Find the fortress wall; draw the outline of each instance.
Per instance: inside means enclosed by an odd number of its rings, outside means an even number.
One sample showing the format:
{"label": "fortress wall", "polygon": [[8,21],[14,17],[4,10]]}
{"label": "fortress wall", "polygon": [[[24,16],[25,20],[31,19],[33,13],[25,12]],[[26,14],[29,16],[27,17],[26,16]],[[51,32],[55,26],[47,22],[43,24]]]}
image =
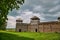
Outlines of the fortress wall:
{"label": "fortress wall", "polygon": [[37,16],[34,16],[31,18],[31,22],[29,24],[25,23],[23,23],[23,20],[19,18],[16,20],[16,30],[18,33],[20,29],[21,32],[29,31],[30,32],[60,32],[60,17],[58,17],[58,21],[45,22],[40,22],[40,20]]}
{"label": "fortress wall", "polygon": [[33,32],[33,25],[28,25],[28,32]]}
{"label": "fortress wall", "polygon": [[43,32],[51,32],[51,29],[50,24],[42,24],[44,25],[43,28]]}
{"label": "fortress wall", "polygon": [[43,25],[41,23],[38,28],[39,28],[39,32],[43,32]]}
{"label": "fortress wall", "polygon": [[36,28],[38,33],[38,26],[40,25],[29,25],[28,27],[28,31],[32,32],[36,32]]}
{"label": "fortress wall", "polygon": [[28,31],[27,28],[28,30],[28,26],[23,24],[17,24],[16,26],[16,30],[18,33],[20,28],[22,32],[24,32]]}
{"label": "fortress wall", "polygon": [[60,24],[58,23],[53,23],[55,24],[51,24],[52,30],[52,32],[60,32]]}
{"label": "fortress wall", "polygon": [[31,29],[31,25],[28,25],[28,31],[29,33]]}
{"label": "fortress wall", "polygon": [[39,27],[39,32],[60,32],[60,23],[49,23],[51,24],[45,23],[47,24],[40,24]]}

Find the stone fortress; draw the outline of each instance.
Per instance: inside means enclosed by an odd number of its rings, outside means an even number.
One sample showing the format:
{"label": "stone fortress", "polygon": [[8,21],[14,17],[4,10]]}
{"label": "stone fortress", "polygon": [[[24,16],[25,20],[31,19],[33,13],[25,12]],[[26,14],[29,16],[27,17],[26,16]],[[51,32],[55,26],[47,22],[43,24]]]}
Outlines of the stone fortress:
{"label": "stone fortress", "polygon": [[20,18],[16,20],[16,32],[60,32],[60,17],[56,18],[59,20],[57,21],[45,22],[40,22],[40,20],[37,16],[33,16],[31,19],[30,23],[29,24],[25,23],[22,22],[24,21],[20,19]]}

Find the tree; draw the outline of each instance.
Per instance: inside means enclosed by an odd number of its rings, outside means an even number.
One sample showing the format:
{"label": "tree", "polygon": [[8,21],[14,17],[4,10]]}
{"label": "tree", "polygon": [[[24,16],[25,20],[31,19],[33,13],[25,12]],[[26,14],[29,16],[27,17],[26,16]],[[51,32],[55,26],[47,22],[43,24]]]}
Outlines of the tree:
{"label": "tree", "polygon": [[17,9],[18,9],[20,4],[21,6],[24,2],[24,0],[0,0],[0,30],[5,30],[6,20],[8,20],[7,16],[10,9],[11,11],[16,8]]}

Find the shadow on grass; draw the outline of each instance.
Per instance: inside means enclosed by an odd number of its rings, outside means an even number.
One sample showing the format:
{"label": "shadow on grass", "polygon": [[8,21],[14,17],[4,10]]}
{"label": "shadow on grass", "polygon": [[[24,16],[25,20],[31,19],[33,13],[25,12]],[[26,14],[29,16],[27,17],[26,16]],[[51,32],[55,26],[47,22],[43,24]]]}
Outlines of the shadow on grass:
{"label": "shadow on grass", "polygon": [[23,37],[13,34],[0,32],[0,40],[35,40],[33,38]]}

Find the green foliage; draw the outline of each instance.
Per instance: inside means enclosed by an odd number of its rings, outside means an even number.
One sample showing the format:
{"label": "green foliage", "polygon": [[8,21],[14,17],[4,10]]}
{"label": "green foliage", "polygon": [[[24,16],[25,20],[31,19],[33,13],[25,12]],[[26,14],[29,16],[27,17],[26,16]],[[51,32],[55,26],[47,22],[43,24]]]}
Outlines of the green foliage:
{"label": "green foliage", "polygon": [[7,17],[9,10],[16,9],[14,8],[18,9],[20,4],[21,6],[24,2],[24,0],[0,0],[0,29],[5,29],[2,27],[4,27],[7,20],[8,20]]}
{"label": "green foliage", "polygon": [[41,33],[29,32],[11,32],[1,31],[0,34],[0,40],[60,40],[60,33]]}

